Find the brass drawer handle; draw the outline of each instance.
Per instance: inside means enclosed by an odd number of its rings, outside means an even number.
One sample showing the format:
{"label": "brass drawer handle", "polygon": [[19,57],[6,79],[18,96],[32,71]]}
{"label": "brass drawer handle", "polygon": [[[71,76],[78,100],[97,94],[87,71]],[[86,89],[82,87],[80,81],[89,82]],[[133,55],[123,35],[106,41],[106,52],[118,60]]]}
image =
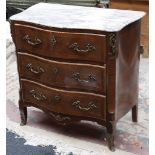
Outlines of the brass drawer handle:
{"label": "brass drawer handle", "polygon": [[90,74],[88,77],[88,80],[81,80],[80,77],[80,73],[73,73],[72,78],[78,82],[83,83],[93,82],[97,80],[96,79],[95,76]]}
{"label": "brass drawer handle", "polygon": [[82,111],[89,111],[97,108],[97,107],[92,101],[88,103],[89,104],[85,107],[83,107],[80,105],[80,101],[78,100],[74,102],[73,101],[72,106],[74,106],[78,109]]}
{"label": "brass drawer handle", "polygon": [[23,39],[29,44],[33,46],[35,46],[41,44],[42,42],[39,38],[35,37],[34,40],[32,39],[31,38],[29,35],[25,35]]}
{"label": "brass drawer handle", "polygon": [[32,97],[38,101],[43,101],[47,100],[47,97],[41,93],[33,89],[29,91],[31,92],[30,93]]}
{"label": "brass drawer handle", "polygon": [[36,67],[36,69],[34,69],[33,65],[30,63],[26,65],[26,69],[35,74],[37,74],[37,75],[45,72],[43,68],[39,66]]}
{"label": "brass drawer handle", "polygon": [[79,49],[79,47],[78,43],[74,42],[76,43],[74,43],[70,45],[69,46],[70,49],[72,49],[77,53],[86,53],[91,52],[96,50],[96,47],[92,45],[89,43],[86,45],[86,49],[82,50],[84,49]]}

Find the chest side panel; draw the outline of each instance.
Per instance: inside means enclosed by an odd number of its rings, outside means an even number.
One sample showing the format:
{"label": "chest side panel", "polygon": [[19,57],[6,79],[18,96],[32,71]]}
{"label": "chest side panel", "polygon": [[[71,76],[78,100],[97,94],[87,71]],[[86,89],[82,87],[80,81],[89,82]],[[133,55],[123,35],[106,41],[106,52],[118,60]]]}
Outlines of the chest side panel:
{"label": "chest side panel", "polygon": [[116,61],[116,97],[117,95],[116,101],[117,119],[118,119],[127,113],[134,105],[138,104],[138,81],[139,69],[140,49],[140,21],[138,21],[131,24],[124,29],[119,33],[119,43],[118,49],[119,47],[119,52],[118,57]]}

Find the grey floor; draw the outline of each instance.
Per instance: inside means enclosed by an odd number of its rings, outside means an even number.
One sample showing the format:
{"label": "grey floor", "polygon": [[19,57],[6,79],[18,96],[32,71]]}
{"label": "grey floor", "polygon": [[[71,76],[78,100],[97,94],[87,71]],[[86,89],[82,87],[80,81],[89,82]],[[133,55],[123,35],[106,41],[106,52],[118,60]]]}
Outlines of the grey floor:
{"label": "grey floor", "polygon": [[[45,146],[47,147],[38,146],[24,145],[25,141],[26,143],[25,139],[21,138],[19,138],[19,136],[7,130],[6,133],[6,155],[62,155],[59,153],[55,153],[55,150],[56,148],[52,146]],[[73,153],[69,153],[68,155],[73,155]]]}

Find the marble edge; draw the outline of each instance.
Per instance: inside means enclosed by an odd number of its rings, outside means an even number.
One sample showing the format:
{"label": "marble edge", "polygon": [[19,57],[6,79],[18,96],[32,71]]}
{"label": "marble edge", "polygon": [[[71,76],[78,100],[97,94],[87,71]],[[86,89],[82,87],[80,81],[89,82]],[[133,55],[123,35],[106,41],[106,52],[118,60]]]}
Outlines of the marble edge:
{"label": "marble edge", "polygon": [[[47,25],[40,23],[34,21],[33,23],[36,24],[38,24],[42,26],[46,26],[56,28],[69,29],[67,28],[74,29],[80,29],[95,30],[110,32],[115,32],[120,31],[125,27],[133,22],[137,21],[144,17],[146,14],[146,12],[142,11],[128,10],[118,9],[110,8],[110,10],[117,11],[126,11],[134,13],[133,12],[140,14],[137,16],[139,17],[137,17],[131,21],[130,21],[122,26],[122,27],[114,29],[114,27],[112,30],[108,29],[95,28],[77,27],[79,28],[73,26],[65,27],[59,25],[57,26],[53,25],[52,27],[51,23],[49,26],[47,23]],[[58,4],[44,3],[40,2],[42,3],[38,3],[26,9],[25,11],[28,10],[32,9],[32,8],[37,6],[38,5],[48,5],[63,6],[75,7],[82,8],[89,8],[95,10],[102,9],[104,8],[98,8],[90,7],[82,6],[70,5]],[[21,15],[25,13],[21,12],[19,13],[14,15],[9,18],[9,21],[19,21],[31,23],[33,22],[30,22],[26,20],[20,18]]]}

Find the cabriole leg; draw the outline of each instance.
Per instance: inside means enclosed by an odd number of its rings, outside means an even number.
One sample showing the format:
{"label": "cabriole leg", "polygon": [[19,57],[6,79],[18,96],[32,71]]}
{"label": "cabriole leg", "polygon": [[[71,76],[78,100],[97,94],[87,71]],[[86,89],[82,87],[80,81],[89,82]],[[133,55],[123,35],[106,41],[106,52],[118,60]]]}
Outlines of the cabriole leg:
{"label": "cabriole leg", "polygon": [[113,122],[108,122],[107,125],[107,138],[108,146],[111,151],[115,151],[114,137],[115,131],[115,123]]}
{"label": "cabriole leg", "polygon": [[20,100],[19,102],[19,108],[21,119],[21,123],[20,124],[21,126],[26,125],[27,121],[27,107],[24,107],[21,102]]}
{"label": "cabriole leg", "polygon": [[138,105],[136,104],[132,109],[132,120],[133,122],[137,122],[138,120]]}

